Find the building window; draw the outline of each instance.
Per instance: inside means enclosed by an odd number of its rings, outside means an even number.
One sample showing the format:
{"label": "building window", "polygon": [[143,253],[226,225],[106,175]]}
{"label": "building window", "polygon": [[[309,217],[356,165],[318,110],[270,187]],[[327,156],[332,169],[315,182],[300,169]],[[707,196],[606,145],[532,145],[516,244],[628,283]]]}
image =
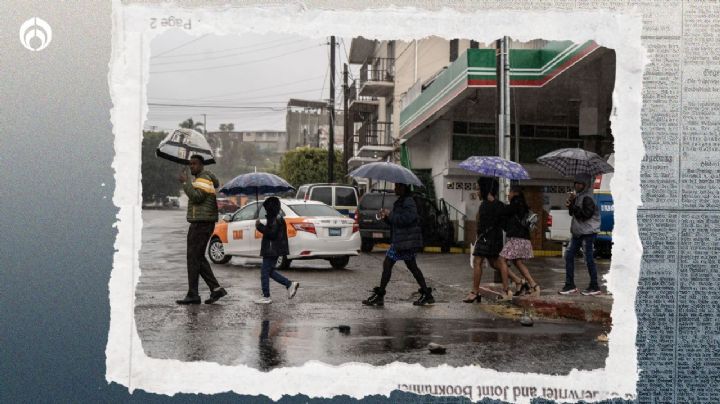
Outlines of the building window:
{"label": "building window", "polygon": [[459,49],[459,40],[457,39],[452,39],[450,42],[450,61],[451,63],[455,61],[458,57]]}
{"label": "building window", "polygon": [[[578,134],[578,128],[574,126],[528,125],[520,125],[519,159],[521,164],[536,163],[536,159],[542,155],[557,149],[583,147],[583,141]],[[495,123],[454,121],[453,126],[452,151],[452,160],[461,161],[471,156],[487,156],[498,155]],[[515,159],[515,139],[516,125],[511,125],[511,150],[510,155],[513,160]]]}

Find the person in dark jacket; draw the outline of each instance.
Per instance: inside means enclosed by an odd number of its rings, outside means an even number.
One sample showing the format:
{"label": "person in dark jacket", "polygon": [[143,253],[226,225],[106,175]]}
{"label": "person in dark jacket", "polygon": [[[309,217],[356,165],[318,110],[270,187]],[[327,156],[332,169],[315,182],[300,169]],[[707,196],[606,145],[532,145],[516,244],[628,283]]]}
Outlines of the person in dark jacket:
{"label": "person in dark jacket", "polygon": [[298,282],[290,281],[275,270],[275,266],[279,257],[284,256],[289,254],[286,224],[281,214],[281,205],[278,197],[269,197],[263,203],[266,213],[266,223],[264,224],[259,220],[256,221],[256,228],[262,235],[261,248],[260,255],[262,256],[261,285],[263,296],[254,302],[261,304],[269,304],[273,302],[270,297],[269,280],[271,278],[286,287],[289,299],[293,298],[297,292],[299,286]]}
{"label": "person in dark jacket", "polygon": [[220,286],[213,273],[210,265],[205,257],[205,250],[214,230],[214,226],[218,219],[218,214],[215,189],[219,186],[219,181],[211,172],[204,169],[204,160],[202,156],[192,155],[189,163],[191,174],[196,178],[190,183],[185,172],[181,173],[178,179],[183,185],[183,190],[188,198],[187,220],[190,224],[187,236],[187,266],[189,289],[185,298],[175,302],[179,304],[200,304],[201,300],[198,290],[199,277],[203,278],[211,291],[210,298],[204,302],[210,305],[228,293]]}
{"label": "person in dark jacket", "polygon": [[598,283],[596,266],[594,261],[593,252],[594,242],[600,227],[600,213],[599,208],[595,202],[593,196],[592,182],[593,178],[590,174],[578,174],[575,178],[575,193],[569,195],[566,205],[572,218],[571,225],[571,232],[572,238],[565,254],[566,274],[565,286],[558,293],[565,295],[577,293],[577,289],[574,282],[575,257],[582,244],[586,263],[590,277],[590,283],[587,289],[582,291],[582,295],[596,295],[601,293]]}
{"label": "person in dark jacket", "polygon": [[503,247],[503,224],[502,211],[504,204],[498,200],[499,183],[496,178],[481,177],[478,181],[480,191],[481,205],[479,209],[477,220],[477,239],[472,253],[473,257],[473,280],[472,289],[463,301],[467,303],[480,302],[481,297],[479,293],[482,274],[483,261],[487,261],[490,266],[496,270],[500,270],[504,289],[508,291],[508,274],[507,267],[503,270],[498,261],[499,255]]}
{"label": "person in dark jacket", "polygon": [[416,263],[416,253],[423,248],[422,231],[416,205],[410,194],[410,188],[407,184],[395,183],[395,193],[400,197],[394,202],[392,212],[385,209],[380,210],[380,217],[391,226],[391,244],[383,263],[383,269],[380,286],[374,288],[371,296],[361,303],[370,306],[383,306],[386,287],[390,280],[394,264],[399,260],[403,260],[420,287],[420,298],[412,304],[419,306],[435,304],[432,294],[432,289],[427,286],[423,275]]}
{"label": "person in dark jacket", "polygon": [[539,296],[540,292],[540,287],[531,276],[527,267],[522,261],[533,258],[533,252],[532,245],[530,241],[530,231],[528,227],[524,222],[524,219],[530,210],[520,186],[511,186],[509,194],[509,204],[504,206],[501,212],[505,223],[505,230],[507,239],[499,257],[498,265],[510,274],[514,275],[508,268],[508,261],[512,262],[519,271],[525,280],[520,283],[515,284],[519,286],[514,296],[521,295],[528,292],[534,296]]}

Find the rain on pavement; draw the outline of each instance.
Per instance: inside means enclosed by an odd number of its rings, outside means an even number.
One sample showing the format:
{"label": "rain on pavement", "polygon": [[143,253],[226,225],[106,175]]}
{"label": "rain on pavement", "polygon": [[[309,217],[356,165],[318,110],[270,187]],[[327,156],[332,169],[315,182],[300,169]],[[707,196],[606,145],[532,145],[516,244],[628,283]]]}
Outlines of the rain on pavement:
{"label": "rain on pavement", "polygon": [[[185,240],[187,228],[183,210],[144,210],[140,262],[141,274],[136,293],[135,320],[145,354],[154,358],[187,361],[211,361],[226,365],[245,365],[265,371],[280,367],[297,366],[313,360],[335,365],[351,362],[385,365],[397,361],[430,367],[445,364],[456,366],[476,365],[500,371],[509,371],[566,374],[573,369],[603,368],[608,352],[607,344],[597,340],[607,329],[597,324],[578,321],[535,319],[533,327],[522,327],[517,320],[497,315],[488,304],[466,304],[461,302],[468,289],[472,275],[466,254],[419,254],[418,263],[435,292],[436,305],[428,307],[413,306],[417,284],[401,262],[394,268],[384,308],[364,307],[359,303],[379,281],[384,252],[378,251],[352,258],[346,270],[334,270],[325,260],[296,261],[282,274],[301,283],[297,296],[289,301],[283,287],[271,281],[272,305],[258,306],[252,301],[260,295],[260,260],[235,258],[227,265],[212,265],[216,277],[229,294],[213,305],[179,306],[174,301],[186,294]],[[559,259],[537,258],[531,264],[531,271],[556,271],[563,266]],[[431,355],[426,347],[432,341],[448,348],[445,355]],[[205,299],[209,292],[201,279],[200,293]],[[486,269],[482,282],[491,281],[492,272]]]}

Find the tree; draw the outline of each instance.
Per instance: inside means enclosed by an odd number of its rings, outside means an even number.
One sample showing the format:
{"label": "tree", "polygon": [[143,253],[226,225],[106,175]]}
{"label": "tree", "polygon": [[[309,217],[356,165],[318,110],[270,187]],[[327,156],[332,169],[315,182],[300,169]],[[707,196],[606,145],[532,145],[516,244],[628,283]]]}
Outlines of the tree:
{"label": "tree", "polygon": [[[319,148],[302,147],[286,152],[281,159],[279,171],[280,175],[296,188],[303,184],[312,183],[327,182],[328,176],[327,168],[328,154],[327,149]],[[339,151],[335,151],[335,161],[334,170],[336,182],[346,182],[344,165],[342,161],[342,153]]]}
{"label": "tree", "polygon": [[185,128],[192,129],[198,131],[202,133],[203,131],[202,132],[203,123],[201,122],[194,122],[192,118],[188,118],[188,119],[180,123],[179,125],[181,128]]}
{"label": "tree", "polygon": [[220,124],[219,126],[219,130],[222,132],[232,132],[234,129],[234,125],[233,123],[229,123],[227,124]]}
{"label": "tree", "polygon": [[152,202],[160,198],[167,196],[179,196],[180,186],[178,182],[177,177],[182,166],[156,156],[155,152],[160,142],[168,133],[162,132],[143,131],[141,172],[142,178],[142,194],[143,202]]}

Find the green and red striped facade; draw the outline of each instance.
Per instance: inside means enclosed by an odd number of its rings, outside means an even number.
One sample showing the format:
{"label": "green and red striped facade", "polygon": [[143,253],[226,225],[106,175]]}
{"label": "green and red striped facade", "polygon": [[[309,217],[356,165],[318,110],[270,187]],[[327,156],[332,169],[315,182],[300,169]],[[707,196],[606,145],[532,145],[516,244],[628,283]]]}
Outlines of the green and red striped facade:
{"label": "green and red striped facade", "polygon": [[[400,131],[402,137],[410,132],[468,88],[496,87],[497,83],[496,66],[496,49],[469,49],[454,62],[417,98],[400,112]],[[598,48],[598,44],[593,41],[578,44],[568,41],[554,41],[539,49],[511,49],[509,56],[510,66],[510,87],[542,87]]]}

